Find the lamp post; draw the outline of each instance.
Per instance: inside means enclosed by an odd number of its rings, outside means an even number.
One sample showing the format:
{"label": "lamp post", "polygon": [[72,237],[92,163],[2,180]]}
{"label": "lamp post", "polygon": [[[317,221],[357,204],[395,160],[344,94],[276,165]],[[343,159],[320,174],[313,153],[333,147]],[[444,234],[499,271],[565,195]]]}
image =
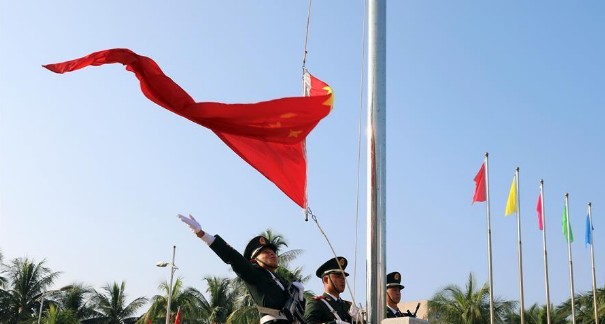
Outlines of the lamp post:
{"label": "lamp post", "polygon": [[38,321],[37,323],[40,324],[41,322],[41,318],[44,300],[45,297],[60,291],[64,291],[73,288],[73,285],[68,285],[61,288],[60,289],[47,291],[44,293],[39,297],[38,298],[40,301],[40,307]]}
{"label": "lamp post", "polygon": [[175,258],[175,254],[176,246],[173,246],[173,250],[172,261],[171,263],[163,262],[159,262],[155,265],[158,267],[167,267],[169,264],[171,268],[170,275],[170,281],[168,293],[168,298],[166,316],[166,324],[169,324],[170,312],[172,294],[172,290],[173,278],[174,272],[179,268],[174,264]]}

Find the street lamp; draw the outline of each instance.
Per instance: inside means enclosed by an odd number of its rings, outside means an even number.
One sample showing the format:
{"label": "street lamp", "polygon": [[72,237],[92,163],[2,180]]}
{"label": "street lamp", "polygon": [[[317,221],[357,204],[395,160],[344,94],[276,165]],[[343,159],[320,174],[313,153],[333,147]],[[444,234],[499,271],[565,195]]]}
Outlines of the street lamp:
{"label": "street lamp", "polygon": [[168,293],[167,312],[166,317],[166,324],[169,324],[170,312],[172,293],[172,288],[173,278],[174,272],[179,268],[174,264],[175,258],[175,254],[176,246],[173,246],[173,252],[172,261],[171,263],[163,262],[159,262],[155,265],[158,267],[166,267],[169,265],[171,266],[170,279],[170,281]]}
{"label": "street lamp", "polygon": [[47,291],[44,293],[39,297],[38,298],[40,301],[40,308],[39,313],[38,324],[42,323],[41,322],[41,318],[44,300],[45,297],[53,294],[60,291],[64,291],[73,288],[73,285],[67,285],[59,289]]}

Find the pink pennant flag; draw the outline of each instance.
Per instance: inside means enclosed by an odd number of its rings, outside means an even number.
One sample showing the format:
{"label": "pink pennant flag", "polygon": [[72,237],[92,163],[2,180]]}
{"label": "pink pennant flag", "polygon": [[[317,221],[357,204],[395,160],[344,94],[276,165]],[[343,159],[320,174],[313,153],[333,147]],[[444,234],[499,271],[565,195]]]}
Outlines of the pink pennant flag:
{"label": "pink pennant flag", "polygon": [[542,200],[542,195],[540,192],[539,196],[536,209],[538,214],[538,221],[539,229],[542,230],[543,230],[543,219]]}

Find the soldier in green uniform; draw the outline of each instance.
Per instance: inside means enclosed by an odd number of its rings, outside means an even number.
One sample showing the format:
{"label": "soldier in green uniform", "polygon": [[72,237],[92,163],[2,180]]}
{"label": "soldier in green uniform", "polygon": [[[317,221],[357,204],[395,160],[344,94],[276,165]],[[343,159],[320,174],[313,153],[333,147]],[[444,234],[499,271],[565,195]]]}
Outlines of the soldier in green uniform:
{"label": "soldier in green uniform", "polygon": [[[260,315],[260,324],[292,324],[281,311],[290,297],[286,290],[288,283],[274,273],[279,265],[275,245],[268,242],[266,238],[262,236],[255,237],[247,244],[243,256],[229,245],[218,235],[212,236],[202,230],[200,225],[193,216],[186,217],[178,214],[181,221],[187,224],[199,238],[205,242],[224,262],[230,265],[238,277],[242,279],[258,308]],[[300,303],[304,300],[303,296],[304,288],[301,283],[295,282],[291,284],[298,289],[298,296]]]}
{"label": "soldier in green uniform", "polygon": [[387,275],[387,298],[386,302],[387,306],[387,318],[405,317],[410,315],[402,313],[398,308],[398,304],[401,299],[401,291],[405,287],[399,283],[401,283],[401,276],[399,272],[392,272]]}
{"label": "soldier in green uniform", "polygon": [[[343,271],[347,265],[347,260],[343,257],[339,257],[330,259],[317,269],[316,276],[322,279],[324,287],[324,294],[307,301],[305,312],[305,319],[308,324],[347,324],[352,323],[352,318],[356,317],[359,310],[351,302],[345,301],[340,298],[340,294],[344,292],[346,283],[345,278],[349,274]],[[339,263],[343,270],[340,270]]]}

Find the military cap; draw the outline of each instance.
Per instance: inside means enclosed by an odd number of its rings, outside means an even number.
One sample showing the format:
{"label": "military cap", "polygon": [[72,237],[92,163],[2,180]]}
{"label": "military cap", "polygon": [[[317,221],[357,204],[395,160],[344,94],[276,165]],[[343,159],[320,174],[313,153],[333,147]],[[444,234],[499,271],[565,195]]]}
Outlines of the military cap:
{"label": "military cap", "polygon": [[401,276],[399,272],[392,272],[387,275],[387,283],[386,287],[388,288],[395,287],[399,287],[400,289],[404,289],[404,286],[400,284],[401,282]]}
{"label": "military cap", "polygon": [[[335,258],[332,258],[327,261],[317,269],[316,274],[317,278],[322,278],[327,274],[340,272],[339,263],[343,270],[343,272],[346,267],[348,263],[348,261],[343,257],[339,257]],[[350,275],[346,272],[344,272],[345,277]]]}
{"label": "military cap", "polygon": [[266,247],[277,253],[277,247],[273,244],[268,242],[268,240],[263,236],[257,236],[252,239],[247,245],[244,252],[244,258],[248,260],[254,259],[261,251],[262,249]]}

